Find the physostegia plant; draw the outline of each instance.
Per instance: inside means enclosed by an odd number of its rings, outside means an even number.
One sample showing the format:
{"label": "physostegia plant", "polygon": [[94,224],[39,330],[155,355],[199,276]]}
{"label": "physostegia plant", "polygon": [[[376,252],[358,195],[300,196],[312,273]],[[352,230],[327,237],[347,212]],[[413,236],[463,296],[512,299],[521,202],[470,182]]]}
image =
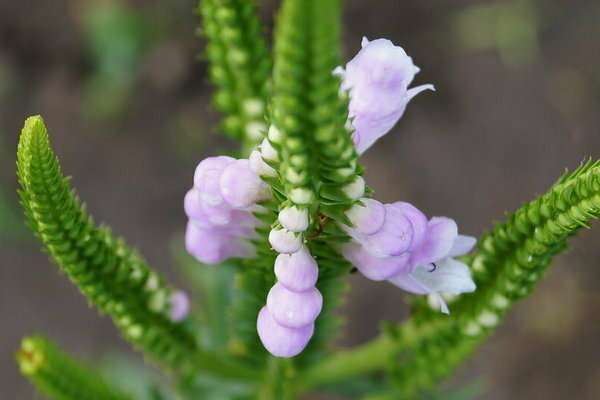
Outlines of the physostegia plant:
{"label": "physostegia plant", "polygon": [[[567,249],[567,240],[600,214],[600,163],[590,161],[560,178],[545,194],[526,204],[479,239],[460,234],[454,219],[425,216],[417,207],[401,200],[386,205],[378,201],[362,176],[360,157],[397,123],[412,98],[433,85],[409,87],[419,69],[402,48],[385,39],[363,40],[360,52],[343,66],[339,50],[340,0],[284,0],[276,22],[273,51],[268,50],[253,0],[203,0],[199,6],[211,79],[217,87],[213,104],[224,113],[223,131],[241,143],[240,157],[216,156],[201,160],[194,174],[193,185],[183,200],[188,222],[185,235],[186,250],[200,262],[192,267],[202,271],[203,307],[190,310],[190,295],[170,285],[121,239],[114,237],[106,226],[94,224],[62,173],[41,116],[26,120],[18,147],[18,172],[22,202],[29,225],[44,244],[49,255],[95,308],[111,317],[124,336],[151,363],[163,370],[174,387],[172,399],[294,399],[311,392],[324,391],[368,399],[420,399],[463,362],[500,322],[510,306],[533,290],[555,255]],[[387,282],[416,295],[411,317],[400,324],[388,324],[378,337],[358,347],[338,351],[329,346],[340,326],[335,313],[347,289],[344,277],[357,270],[368,279]],[[17,355],[21,370],[44,395],[57,400],[137,399],[135,395],[113,385],[89,366],[74,360],[46,338],[34,336],[25,338]],[[157,391],[152,399],[166,398]]]}

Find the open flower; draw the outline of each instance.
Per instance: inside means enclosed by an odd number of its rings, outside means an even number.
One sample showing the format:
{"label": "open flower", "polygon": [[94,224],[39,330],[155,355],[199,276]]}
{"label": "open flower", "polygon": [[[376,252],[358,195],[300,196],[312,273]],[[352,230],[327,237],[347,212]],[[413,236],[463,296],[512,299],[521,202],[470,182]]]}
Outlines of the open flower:
{"label": "open flower", "polygon": [[401,273],[389,279],[391,283],[407,291],[417,294],[431,294],[437,297],[440,304],[440,308],[443,313],[449,314],[449,309],[440,293],[447,293],[457,295],[462,293],[473,292],[476,288],[467,265],[452,258],[466,254],[472,249],[476,242],[476,238],[463,235],[457,235],[451,242],[451,247],[447,254],[437,261],[422,265],[417,266],[412,273]]}
{"label": "open flower", "polygon": [[391,130],[401,117],[409,101],[419,93],[427,89],[434,90],[433,85],[427,84],[408,89],[408,88],[419,68],[413,64],[412,60],[401,47],[393,45],[391,41],[384,39],[370,41],[366,38],[362,39],[362,48],[356,56],[346,64],[346,68],[339,67],[333,72],[343,78],[342,89],[350,91],[349,115],[355,130],[353,137],[357,151],[360,155],[366,150],[378,139]]}

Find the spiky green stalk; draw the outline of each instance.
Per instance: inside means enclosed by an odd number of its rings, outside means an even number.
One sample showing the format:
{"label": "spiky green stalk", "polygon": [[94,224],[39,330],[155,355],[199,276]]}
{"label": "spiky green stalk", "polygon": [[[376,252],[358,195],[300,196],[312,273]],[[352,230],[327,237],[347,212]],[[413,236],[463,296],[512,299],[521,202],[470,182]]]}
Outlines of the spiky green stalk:
{"label": "spiky green stalk", "polygon": [[89,367],[78,362],[62,351],[47,339],[41,336],[31,336],[23,339],[17,357],[21,373],[27,377],[41,393],[55,400],[80,400],[84,399],[105,400],[132,400],[130,396],[112,387],[99,375]]}
{"label": "spiky green stalk", "polygon": [[396,392],[407,398],[418,396],[441,378],[452,372],[498,324],[506,312],[515,302],[528,295],[541,278],[555,256],[565,250],[567,239],[575,234],[590,221],[600,216],[600,162],[588,162],[571,174],[566,174],[547,193],[528,203],[482,238],[476,252],[470,261],[478,291],[463,296],[451,305],[452,315],[444,316],[421,308],[417,314],[405,323],[362,346],[335,355],[308,370],[302,379],[305,388],[322,385],[357,375],[387,368],[397,357],[402,356],[403,363],[391,369]]}
{"label": "spiky green stalk", "polygon": [[262,140],[262,131],[266,130],[264,119],[266,108],[271,67],[271,62],[263,33],[264,29],[256,14],[257,8],[254,0],[201,0],[197,11],[202,16],[202,33],[207,39],[206,55],[210,63],[209,71],[212,82],[218,87],[213,98],[214,106],[224,113],[223,128],[224,132],[241,141],[245,155]]}
{"label": "spiky green stalk", "polygon": [[62,174],[58,159],[51,149],[47,132],[42,117],[36,116],[27,119],[18,145],[17,168],[22,202],[30,227],[45,245],[45,249],[52,259],[88,299],[91,303],[110,316],[126,338],[149,359],[162,363],[170,369],[181,371],[204,369],[221,375],[246,377],[256,375],[202,350],[198,347],[193,334],[187,330],[183,324],[171,321],[168,316],[169,296],[174,290],[166,285],[164,278],[148,266],[138,252],[128,247],[122,239],[115,238],[105,226],[97,227],[86,213],[78,198],[70,188],[69,181]]}

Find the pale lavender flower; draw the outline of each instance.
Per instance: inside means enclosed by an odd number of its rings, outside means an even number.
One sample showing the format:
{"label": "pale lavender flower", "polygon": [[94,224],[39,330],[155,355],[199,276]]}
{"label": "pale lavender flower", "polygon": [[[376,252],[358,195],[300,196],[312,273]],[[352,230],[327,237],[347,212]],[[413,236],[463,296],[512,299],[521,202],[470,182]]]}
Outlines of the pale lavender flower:
{"label": "pale lavender flower", "polygon": [[294,292],[287,289],[281,284],[277,283],[271,289],[267,297],[267,308],[277,323],[288,328],[301,328],[313,323],[321,311],[322,303],[322,294],[314,287],[302,292]]}
{"label": "pale lavender flower", "polygon": [[187,251],[200,261],[209,264],[217,264],[229,258],[240,257],[246,258],[251,257],[254,253],[252,246],[245,239],[254,235],[253,228],[236,226],[230,227],[216,227],[206,228],[196,225],[192,219],[187,224],[185,235],[185,245]]}
{"label": "pale lavender flower", "polygon": [[342,254],[366,277],[372,280],[379,281],[389,279],[403,272],[410,270],[409,257],[408,252],[398,256],[378,257],[369,252],[363,245],[356,243],[347,243],[342,246]]}
{"label": "pale lavender flower", "polygon": [[296,292],[302,292],[313,288],[317,281],[318,275],[318,267],[317,263],[312,256],[306,246],[302,246],[300,250],[292,254],[280,254],[276,259],[274,267],[275,274],[279,283],[289,290]]}
{"label": "pale lavender flower", "polygon": [[314,331],[314,323],[298,329],[288,328],[278,324],[266,307],[263,307],[259,313],[257,320],[257,330],[262,343],[270,353],[278,357],[290,358],[295,356],[301,352],[306,346]]}
{"label": "pale lavender flower", "polygon": [[171,320],[175,322],[179,322],[187,317],[189,313],[190,303],[188,295],[183,291],[179,290],[172,293],[169,299],[170,303],[170,308],[168,313]]}
{"label": "pale lavender flower", "polygon": [[333,73],[342,77],[342,90],[350,90],[349,115],[352,119],[352,124],[355,129],[353,137],[357,151],[360,155],[366,150],[378,139],[390,131],[403,114],[407,104],[411,99],[423,90],[434,89],[432,85],[423,85],[409,89],[408,88],[419,68],[414,65],[412,60],[401,47],[393,45],[391,41],[384,39],[369,41],[363,37],[362,48],[356,56],[346,64],[346,68],[338,67]]}
{"label": "pale lavender flower", "polygon": [[357,204],[351,207],[346,213],[349,219],[355,227],[349,230],[350,236],[370,235],[374,234],[381,229],[385,221],[386,214],[384,205],[378,201],[370,198],[361,199],[363,204]]}
{"label": "pale lavender flower", "polygon": [[468,253],[472,249],[476,242],[476,238],[462,235],[456,235],[452,237],[449,235],[437,235],[438,239],[445,242],[443,246],[439,245],[438,249],[445,247],[449,247],[448,251],[439,259],[427,264],[417,266],[412,273],[401,273],[389,279],[391,283],[407,291],[418,294],[429,294],[434,295],[438,299],[442,313],[450,314],[448,307],[440,293],[448,293],[456,295],[463,293],[472,292],[476,289],[475,284],[472,279],[469,267],[465,264],[452,258]]}
{"label": "pale lavender flower", "polygon": [[427,221],[422,213],[407,203],[397,202],[398,203],[385,204],[385,220],[381,228],[376,232],[370,235],[357,236],[358,241],[372,254],[379,257],[396,256],[401,255],[414,248],[413,242],[418,243],[422,241]]}
{"label": "pale lavender flower", "polygon": [[247,159],[240,159],[228,165],[222,172],[219,177],[219,182],[220,192],[224,200],[230,205],[235,208],[246,208],[260,201],[270,199],[270,191],[269,186],[258,177],[251,169]]}
{"label": "pale lavender flower", "polygon": [[269,242],[275,251],[282,254],[291,254],[295,253],[300,250],[302,245],[303,239],[301,234],[297,234],[293,232],[286,229],[272,229],[269,234]]}
{"label": "pale lavender flower", "polygon": [[194,179],[194,185],[199,191],[202,200],[212,205],[219,205],[223,203],[223,199],[219,183],[220,177],[225,168],[236,161],[234,158],[226,156],[219,156],[215,157],[209,157],[201,161],[195,170]]}

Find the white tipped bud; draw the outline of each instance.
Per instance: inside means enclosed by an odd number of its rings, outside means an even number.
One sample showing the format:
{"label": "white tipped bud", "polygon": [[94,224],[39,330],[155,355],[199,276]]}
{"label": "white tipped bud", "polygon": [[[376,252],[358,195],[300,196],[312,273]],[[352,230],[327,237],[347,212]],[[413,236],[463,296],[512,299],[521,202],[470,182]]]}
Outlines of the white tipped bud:
{"label": "white tipped bud", "polygon": [[295,232],[302,232],[307,229],[309,224],[309,220],[308,209],[300,209],[296,206],[293,206],[284,208],[280,211],[278,217],[279,221],[284,228],[290,231]]}
{"label": "white tipped bud", "polygon": [[277,176],[277,172],[271,167],[267,164],[264,161],[261,154],[259,150],[253,150],[249,157],[249,165],[251,170],[256,174],[260,176],[275,177]]}
{"label": "white tipped bud", "polygon": [[306,188],[301,187],[299,188],[294,188],[290,190],[288,196],[291,201],[296,204],[303,205],[307,205],[311,204],[314,200],[314,196],[312,191]]}
{"label": "white tipped bud", "polygon": [[267,137],[268,135],[269,140],[275,143],[281,143],[283,139],[283,136],[281,132],[275,125],[271,125],[269,128]]}
{"label": "white tipped bud", "polygon": [[268,240],[271,245],[276,252],[283,254],[291,254],[295,253],[301,249],[302,245],[302,235],[292,232],[286,229],[274,229],[270,231]]}
{"label": "white tipped bud", "polygon": [[265,138],[262,142],[260,146],[260,148],[262,155],[265,160],[273,161],[277,161],[278,159],[278,153],[276,149],[275,149],[267,138]]}
{"label": "white tipped bud", "polygon": [[257,140],[263,138],[263,133],[266,129],[266,125],[262,122],[253,121],[246,124],[245,131],[248,137],[252,139]]}
{"label": "white tipped bud", "polygon": [[363,177],[357,176],[352,182],[346,185],[343,189],[344,194],[348,196],[351,200],[357,200],[364,196],[365,188],[365,181]]}

